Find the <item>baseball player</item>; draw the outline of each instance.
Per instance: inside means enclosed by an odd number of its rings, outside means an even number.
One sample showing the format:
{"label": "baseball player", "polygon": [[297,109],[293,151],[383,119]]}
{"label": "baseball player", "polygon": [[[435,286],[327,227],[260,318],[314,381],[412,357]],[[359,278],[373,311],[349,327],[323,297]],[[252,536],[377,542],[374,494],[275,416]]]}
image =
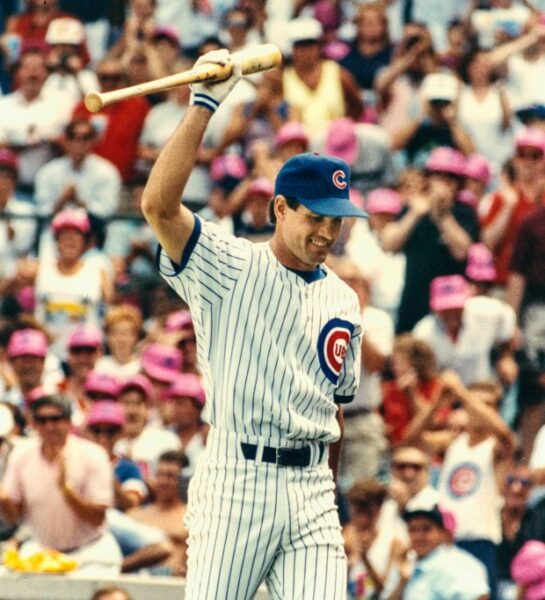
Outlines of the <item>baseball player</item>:
{"label": "baseball player", "polygon": [[[143,195],[142,209],[159,240],[158,265],[162,276],[189,305],[195,324],[199,362],[207,387],[206,419],[211,430],[190,484],[186,524],[189,530],[186,598],[191,600],[252,599],[262,581],[266,582],[272,599],[344,600],[346,593],[346,561],[334,497],[335,489],[332,469],[336,469],[342,425],[341,403],[351,400],[358,386],[361,338],[360,313],[355,293],[322,264],[340,232],[343,216],[367,216],[348,201],[350,170],[344,161],[319,155],[301,154],[287,161],[277,176],[270,214],[276,229],[270,242],[256,244],[227,235],[216,226],[199,219],[179,202],[205,130],[212,114],[240,78],[240,66],[234,65],[232,77],[223,82],[193,84],[192,105],[155,163]],[[231,61],[226,50],[206,54],[197,61],[224,64]]]}

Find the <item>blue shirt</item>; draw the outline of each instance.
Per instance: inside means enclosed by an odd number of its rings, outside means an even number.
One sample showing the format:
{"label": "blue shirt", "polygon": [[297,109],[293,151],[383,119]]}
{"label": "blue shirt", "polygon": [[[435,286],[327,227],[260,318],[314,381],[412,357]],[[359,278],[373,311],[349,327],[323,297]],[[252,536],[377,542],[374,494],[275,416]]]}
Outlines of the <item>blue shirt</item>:
{"label": "blue shirt", "polygon": [[406,586],[403,596],[403,600],[475,600],[481,596],[489,594],[486,571],[483,565],[476,559],[468,553],[454,546],[441,545],[423,559],[417,561],[412,575]]}

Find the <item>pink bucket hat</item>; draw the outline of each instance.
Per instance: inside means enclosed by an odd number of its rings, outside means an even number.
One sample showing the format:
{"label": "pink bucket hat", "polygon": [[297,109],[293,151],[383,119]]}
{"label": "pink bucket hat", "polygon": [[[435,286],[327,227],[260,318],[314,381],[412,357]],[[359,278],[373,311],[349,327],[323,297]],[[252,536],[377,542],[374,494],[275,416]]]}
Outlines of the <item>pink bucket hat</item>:
{"label": "pink bucket hat", "polygon": [[511,565],[511,574],[515,582],[525,588],[525,593],[524,598],[527,600],[543,600],[545,597],[545,544],[537,540],[530,540],[525,543],[516,555]]}
{"label": "pink bucket hat", "polygon": [[79,347],[92,348],[100,348],[103,343],[103,333],[96,325],[90,324],[82,324],[75,327],[70,333],[68,337],[67,344],[68,349],[71,349]]}
{"label": "pink bucket hat", "polygon": [[90,224],[89,219],[86,213],[80,210],[74,209],[67,209],[58,213],[54,218],[52,222],[52,228],[54,233],[57,234],[62,228],[74,228],[78,230],[83,234],[87,234],[90,229]]}
{"label": "pink bucket hat", "polygon": [[494,256],[484,243],[477,243],[470,246],[468,253],[466,272],[466,276],[471,280],[479,282],[495,282],[497,274],[494,262]]}
{"label": "pink bucket hat", "polygon": [[521,147],[528,147],[537,149],[544,153],[545,153],[545,134],[542,130],[535,127],[529,127],[531,128],[526,128],[519,132],[515,139],[515,145],[517,149]]}
{"label": "pink bucket hat", "polygon": [[465,173],[466,177],[481,181],[487,184],[490,182],[491,174],[491,167],[489,161],[483,156],[479,154],[472,154],[466,158],[465,167]]}
{"label": "pink bucket hat", "polygon": [[430,306],[433,311],[439,311],[462,308],[470,295],[470,290],[467,282],[462,275],[449,275],[434,278],[431,283],[430,290]]}
{"label": "pink bucket hat", "polygon": [[171,384],[165,393],[165,398],[170,399],[176,397],[188,397],[196,400],[201,407],[204,406],[205,400],[205,393],[204,388],[200,379],[197,375],[188,373],[186,374],[180,374]]}
{"label": "pink bucket hat", "polygon": [[119,391],[119,395],[130,390],[138,390],[142,392],[147,402],[151,400],[153,393],[152,385],[148,379],[144,375],[138,374],[125,380],[121,385]]}
{"label": "pink bucket hat", "polygon": [[401,197],[395,190],[388,188],[379,188],[372,191],[368,196],[366,209],[369,214],[384,213],[396,215],[402,210],[402,202]]}
{"label": "pink bucket hat", "polygon": [[35,329],[24,329],[16,331],[10,336],[7,351],[8,356],[11,358],[22,356],[34,356],[43,358],[47,355],[48,344],[46,336],[42,331]]}
{"label": "pink bucket hat", "polygon": [[268,178],[264,177],[258,177],[250,182],[247,190],[247,194],[260,195],[270,198],[274,193],[274,185]]}
{"label": "pink bucket hat", "polygon": [[347,117],[342,117],[331,121],[329,126],[324,145],[324,153],[328,155],[337,157],[346,161],[349,165],[353,165],[357,158],[359,149],[356,131],[356,123],[351,119]]}
{"label": "pink bucket hat", "polygon": [[309,142],[309,137],[304,126],[300,123],[295,121],[291,121],[282,125],[277,132],[274,142],[275,146],[278,148],[292,141],[299,141],[307,147]]}
{"label": "pink bucket hat", "polygon": [[193,323],[192,319],[191,314],[188,310],[181,309],[172,313],[168,316],[166,321],[165,328],[167,332],[173,332],[188,328],[193,328]]}
{"label": "pink bucket hat", "polygon": [[142,362],[142,367],[146,374],[153,379],[166,383],[171,383],[178,375],[182,366],[183,358],[182,354],[177,348],[166,345],[154,343],[147,346],[142,352],[141,358]]}
{"label": "pink bucket hat", "polygon": [[450,147],[436,147],[430,154],[425,164],[425,170],[440,173],[447,173],[462,177],[466,175],[466,159],[462,153]]}
{"label": "pink bucket hat", "polygon": [[108,424],[123,427],[125,420],[123,408],[118,402],[112,401],[102,400],[93,404],[90,409],[87,418],[87,425],[91,426],[99,424]]}
{"label": "pink bucket hat", "polygon": [[242,179],[246,176],[248,171],[247,166],[243,158],[234,154],[226,154],[214,158],[211,164],[210,171],[210,175],[214,181],[219,182],[228,177],[232,177],[236,179]]}
{"label": "pink bucket hat", "polygon": [[85,379],[84,388],[87,393],[92,393],[101,394],[106,399],[108,398],[115,399],[119,392],[119,383],[117,379],[106,373],[99,372],[95,370],[91,370]]}

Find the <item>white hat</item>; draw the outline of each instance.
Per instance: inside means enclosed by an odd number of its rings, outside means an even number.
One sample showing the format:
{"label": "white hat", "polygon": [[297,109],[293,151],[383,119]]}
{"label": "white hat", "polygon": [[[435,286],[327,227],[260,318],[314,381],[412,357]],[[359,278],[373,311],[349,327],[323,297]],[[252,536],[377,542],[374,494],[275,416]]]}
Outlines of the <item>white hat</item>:
{"label": "white hat", "polygon": [[15,424],[12,412],[8,407],[4,405],[0,405],[0,437],[3,437],[10,433],[13,429]]}
{"label": "white hat", "polygon": [[319,40],[322,34],[322,27],[319,21],[313,18],[305,17],[301,17],[288,22],[288,38],[292,44],[304,40]]}
{"label": "white hat", "polygon": [[439,100],[452,101],[456,98],[458,91],[458,80],[452,75],[448,73],[433,73],[426,76],[422,82],[421,87],[421,93],[423,97],[428,100]]}
{"label": "white hat", "polygon": [[45,40],[48,44],[67,44],[78,45],[85,40],[84,28],[81,22],[76,19],[68,17],[52,19],[48,27]]}

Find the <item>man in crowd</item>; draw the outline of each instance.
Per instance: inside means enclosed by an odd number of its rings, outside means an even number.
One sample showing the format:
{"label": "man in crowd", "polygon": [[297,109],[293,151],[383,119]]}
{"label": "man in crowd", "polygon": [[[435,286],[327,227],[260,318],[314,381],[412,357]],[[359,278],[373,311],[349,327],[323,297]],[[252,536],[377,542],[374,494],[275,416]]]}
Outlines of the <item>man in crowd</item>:
{"label": "man in crowd", "polygon": [[70,434],[71,407],[69,399],[59,394],[39,397],[29,407],[33,426],[38,434],[26,443],[16,447],[9,457],[7,468],[0,490],[0,508],[6,520],[13,523],[22,522],[30,528],[31,536],[21,548],[21,554],[28,555],[45,548],[51,548],[67,554],[77,561],[79,571],[94,575],[112,576],[120,572],[121,554],[118,546],[111,534],[104,530],[106,508],[113,503],[113,489],[112,470],[106,452],[99,446]]}

